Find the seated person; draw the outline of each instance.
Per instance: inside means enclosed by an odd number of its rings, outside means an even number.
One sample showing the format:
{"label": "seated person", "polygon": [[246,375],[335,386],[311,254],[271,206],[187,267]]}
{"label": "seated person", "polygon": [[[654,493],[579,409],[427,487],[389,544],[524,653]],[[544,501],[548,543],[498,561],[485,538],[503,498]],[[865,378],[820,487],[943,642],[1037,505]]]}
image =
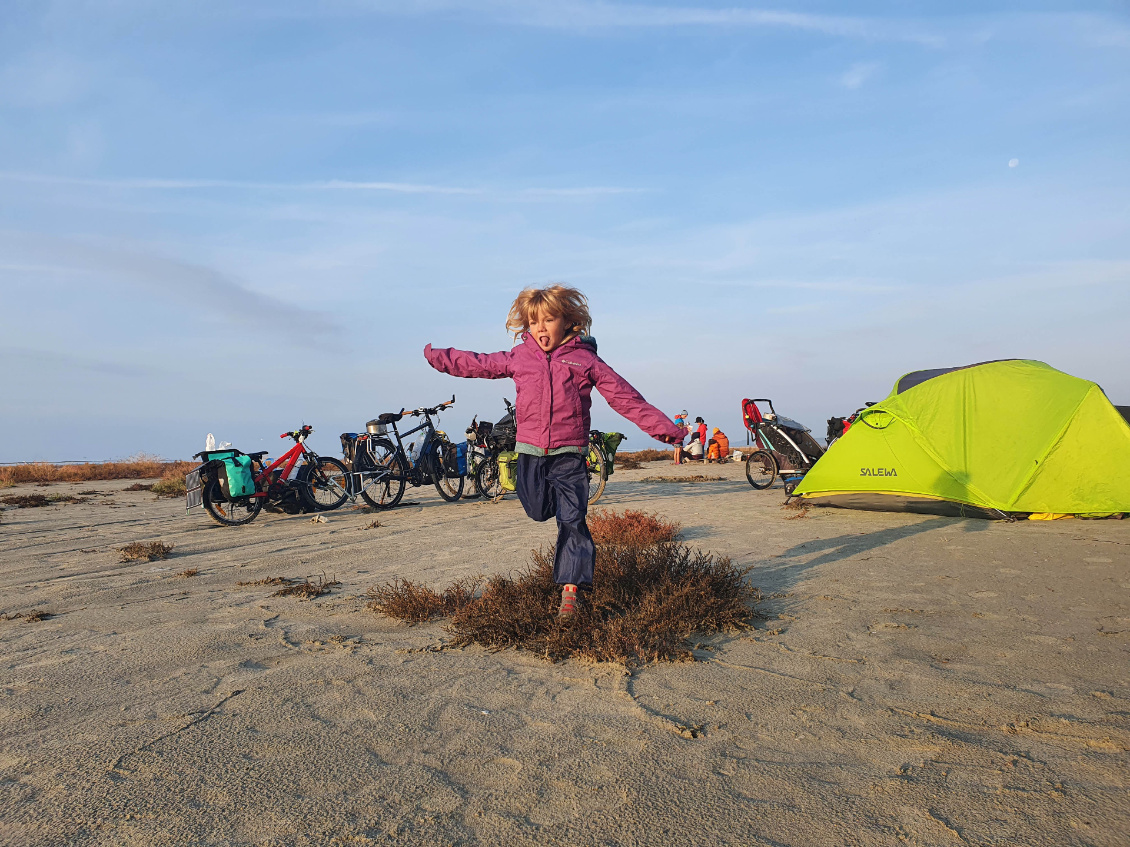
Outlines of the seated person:
{"label": "seated person", "polygon": [[717,427],[713,429],[712,436],[707,445],[707,461],[710,462],[716,461],[720,463],[726,460],[730,454],[730,449],[727,436]]}
{"label": "seated person", "polygon": [[690,442],[686,447],[682,448],[682,459],[689,461],[703,461],[704,455],[704,451],[702,443],[697,432],[692,432]]}

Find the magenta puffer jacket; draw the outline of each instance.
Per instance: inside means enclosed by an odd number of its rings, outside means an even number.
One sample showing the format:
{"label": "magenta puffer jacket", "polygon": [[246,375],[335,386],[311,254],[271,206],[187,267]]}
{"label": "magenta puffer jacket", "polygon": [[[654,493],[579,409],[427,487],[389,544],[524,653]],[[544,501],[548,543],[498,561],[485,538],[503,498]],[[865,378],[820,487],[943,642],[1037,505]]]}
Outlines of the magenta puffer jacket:
{"label": "magenta puffer jacket", "polygon": [[574,337],[547,355],[529,334],[524,334],[521,343],[508,351],[484,354],[452,349],[433,349],[429,343],[423,353],[432,368],[457,377],[494,379],[513,378],[516,385],[517,441],[545,450],[568,446],[583,447],[589,443],[591,392],[594,385],[612,408],[654,438],[670,443],[680,441],[682,433],[668,417],[647,402],[632,386],[596,355],[596,341],[587,337]]}

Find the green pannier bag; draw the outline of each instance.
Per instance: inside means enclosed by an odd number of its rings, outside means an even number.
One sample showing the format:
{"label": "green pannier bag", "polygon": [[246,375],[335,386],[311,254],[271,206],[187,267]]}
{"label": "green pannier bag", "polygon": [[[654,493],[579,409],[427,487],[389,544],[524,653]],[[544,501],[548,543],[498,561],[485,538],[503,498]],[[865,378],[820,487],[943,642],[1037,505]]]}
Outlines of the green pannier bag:
{"label": "green pannier bag", "polygon": [[615,455],[620,444],[626,437],[624,434],[616,432],[603,433],[603,444],[609,461],[608,474],[611,475],[614,470]]}
{"label": "green pannier bag", "polygon": [[242,455],[226,458],[220,461],[222,468],[218,475],[221,489],[226,497],[230,500],[246,497],[256,493],[255,483],[252,468],[252,461],[250,457]]}
{"label": "green pannier bag", "polygon": [[500,484],[504,491],[515,491],[516,487],[517,465],[519,454],[515,451],[504,451],[499,454],[498,459]]}

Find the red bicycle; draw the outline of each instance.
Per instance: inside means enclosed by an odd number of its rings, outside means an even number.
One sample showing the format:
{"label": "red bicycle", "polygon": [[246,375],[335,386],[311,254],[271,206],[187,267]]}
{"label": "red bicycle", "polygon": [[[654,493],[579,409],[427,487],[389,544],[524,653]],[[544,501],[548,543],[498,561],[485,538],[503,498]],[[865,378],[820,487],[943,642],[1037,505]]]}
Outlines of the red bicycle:
{"label": "red bicycle", "polygon": [[[186,481],[188,509],[201,504],[214,521],[224,526],[235,526],[250,523],[266,505],[277,506],[288,512],[297,512],[304,503],[309,509],[320,511],[336,509],[348,499],[348,470],[342,462],[331,457],[322,457],[306,446],[305,441],[314,430],[308,425],[298,430],[281,434],[280,438],[293,438],[295,445],[268,466],[264,466],[265,450],[247,454],[232,449],[201,452],[195,455],[205,464],[188,475]],[[234,497],[229,487],[223,460],[246,455],[251,461],[255,492]],[[291,475],[300,459],[305,460],[291,480]]]}

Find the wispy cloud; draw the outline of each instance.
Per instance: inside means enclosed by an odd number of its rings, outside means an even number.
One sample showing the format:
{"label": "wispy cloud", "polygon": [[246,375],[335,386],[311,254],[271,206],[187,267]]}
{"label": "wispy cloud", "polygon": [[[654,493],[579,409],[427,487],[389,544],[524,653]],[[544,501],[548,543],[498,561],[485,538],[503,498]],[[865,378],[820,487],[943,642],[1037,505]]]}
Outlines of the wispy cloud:
{"label": "wispy cloud", "polygon": [[216,179],[141,178],[84,178],[31,173],[0,172],[0,181],[80,186],[84,187],[153,190],[255,189],[268,190],[314,191],[372,191],[411,194],[431,194],[470,195],[483,193],[480,189],[399,182],[334,180],[295,182],[265,182]]}
{"label": "wispy cloud", "polygon": [[854,64],[844,73],[838,79],[839,84],[850,90],[858,89],[869,80],[875,76],[881,66],[879,62],[860,62]]}
{"label": "wispy cloud", "polygon": [[229,321],[233,320],[264,332],[285,332],[294,344],[317,348],[330,337],[339,337],[341,329],[338,323],[322,312],[305,308],[253,290],[230,276],[200,264],[185,262],[140,250],[91,243],[75,239],[18,232],[0,232],[0,252],[23,259],[10,264],[28,269],[24,273],[68,271],[95,275],[126,282],[155,295],[171,297]]}
{"label": "wispy cloud", "polygon": [[44,350],[24,347],[0,346],[0,357],[6,361],[15,360],[59,370],[78,371],[101,375],[123,377],[139,377],[152,373],[149,369],[133,364],[126,364],[94,358],[87,355],[80,356],[54,350]]}
{"label": "wispy cloud", "polygon": [[283,182],[211,179],[147,178],[85,178],[33,173],[0,172],[0,182],[54,185],[104,189],[155,191],[244,190],[316,192],[384,192],[403,194],[468,196],[491,200],[530,200],[560,198],[588,198],[643,193],[645,189],[613,186],[537,187],[511,190],[492,188],[478,188],[381,181],[334,180]]}
{"label": "wispy cloud", "polygon": [[801,30],[832,36],[880,41],[903,41],[938,47],[946,45],[946,38],[915,23],[850,16],[825,15],[754,8],[677,6],[653,6],[631,3],[602,2],[598,0],[479,0],[475,2],[457,2],[453,0],[419,0],[415,2],[380,0],[348,0],[333,4],[339,8],[350,8],[397,15],[447,14],[490,18],[502,23],[561,29],[658,28],[691,27],[770,28]]}

